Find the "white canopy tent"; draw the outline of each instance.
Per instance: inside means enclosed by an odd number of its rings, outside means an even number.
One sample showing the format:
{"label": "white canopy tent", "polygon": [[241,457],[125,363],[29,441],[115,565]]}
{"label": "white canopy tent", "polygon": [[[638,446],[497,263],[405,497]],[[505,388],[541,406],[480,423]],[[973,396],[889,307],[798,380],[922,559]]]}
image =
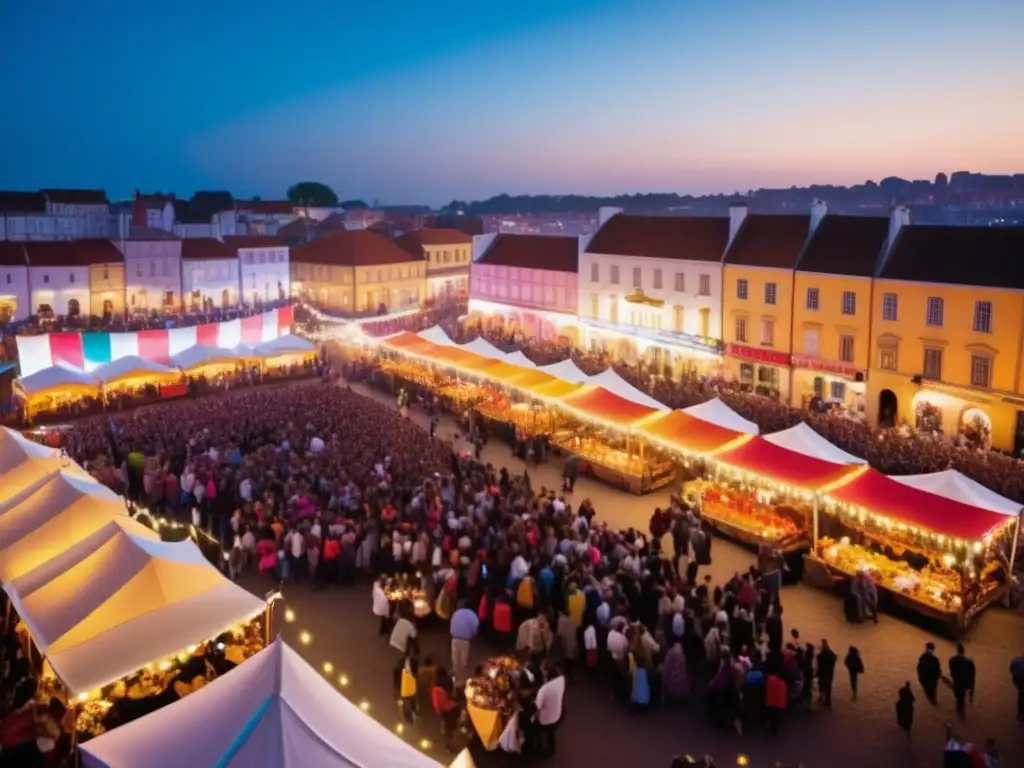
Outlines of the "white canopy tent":
{"label": "white canopy tent", "polygon": [[694,417],[734,431],[755,435],[759,434],[759,428],[757,424],[744,418],[729,407],[718,397],[700,404],[682,409],[686,413]]}
{"label": "white canopy tent", "polygon": [[507,355],[482,337],[478,337],[465,344],[457,345],[461,349],[489,359],[506,361]]}
{"label": "white canopy tent", "polygon": [[421,338],[429,342],[442,346],[457,346],[444,329],[437,325],[433,326],[416,334]]}
{"label": "white canopy tent", "polygon": [[517,366],[533,369],[537,368],[536,364],[532,361],[521,351],[516,351],[506,356],[506,362]]}
{"label": "white canopy tent", "polygon": [[624,379],[613,368],[609,368],[599,374],[589,377],[589,383],[598,385],[618,396],[637,404],[662,411],[669,411],[669,408],[652,397],[638,389]]}
{"label": "white canopy tent", "polygon": [[0,582],[6,583],[26,574],[75,545],[91,537],[108,526],[120,523],[144,536],[147,529],[142,525],[132,526],[123,499],[98,482],[61,470],[50,476],[32,492],[0,513]]}
{"label": "white canopy tent", "polygon": [[128,519],[105,527],[4,587],[39,649],[71,694],[90,691],[135,672],[148,663],[184,651],[260,614],[266,603],[224,577],[205,557],[193,541],[162,542],[140,524]]}
{"label": "white canopy tent", "polygon": [[888,476],[893,480],[929,493],[958,501],[976,507],[1009,516],[1017,516],[1021,511],[1021,505],[992,491],[957,471],[951,469],[934,473],[900,476]]}
{"label": "white canopy tent", "polygon": [[311,352],[316,350],[316,345],[307,339],[293,334],[287,334],[271,340],[261,342],[252,347],[255,352],[265,356],[281,355],[291,353]]}
{"label": "white canopy tent", "polygon": [[223,676],[181,700],[91,740],[80,746],[86,768],[177,768],[181,766],[240,768],[439,768],[439,764],[387,730],[346,699],[324,678],[280,639]]}
{"label": "white canopy tent", "polygon": [[58,450],[39,444],[8,428],[1,428],[0,433],[0,510],[23,498],[27,493],[31,493],[39,484],[62,469],[81,478],[88,479],[89,475]]}
{"label": "white canopy tent", "polygon": [[94,376],[76,368],[61,364],[57,364],[38,371],[28,376],[19,379],[18,384],[26,394],[33,395],[55,389],[66,389],[73,388],[98,390],[99,382]]}
{"label": "white canopy tent", "polygon": [[867,463],[864,459],[848,453],[837,447],[820,435],[804,422],[802,422],[788,429],[766,435],[764,439],[786,449],[814,458],[836,464],[847,465],[863,465]]}
{"label": "white canopy tent", "polygon": [[[207,364],[224,363],[240,359],[246,355],[239,355],[238,348],[232,349],[227,349],[197,344],[171,356],[171,363],[184,370],[190,370]],[[250,357],[252,350],[247,350]]]}
{"label": "white canopy tent", "polygon": [[581,370],[576,365],[572,360],[568,358],[560,362],[543,366],[539,366],[537,370],[548,374],[564,381],[571,383],[584,384],[589,383],[590,377]]}
{"label": "white canopy tent", "polygon": [[105,383],[132,376],[143,376],[147,374],[170,374],[176,372],[174,368],[154,361],[147,361],[140,357],[130,355],[99,366],[92,371],[92,375],[101,382]]}

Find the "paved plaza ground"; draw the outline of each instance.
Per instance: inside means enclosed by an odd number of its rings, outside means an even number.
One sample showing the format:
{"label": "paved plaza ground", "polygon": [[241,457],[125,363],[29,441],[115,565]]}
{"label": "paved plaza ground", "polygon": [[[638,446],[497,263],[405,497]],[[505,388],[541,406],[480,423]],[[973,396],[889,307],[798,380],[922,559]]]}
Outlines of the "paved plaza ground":
{"label": "paved plaza ground", "polygon": [[[842,658],[850,644],[860,648],[866,669],[857,703],[851,701],[844,667],[837,670],[833,710],[788,715],[774,740],[757,731],[743,736],[712,729],[699,699],[684,709],[658,710],[635,716],[613,701],[603,680],[586,678],[570,685],[566,695],[566,718],[558,736],[557,758],[545,762],[567,766],[653,768],[670,765],[674,753],[711,754],[721,767],[732,765],[744,754],[752,766],[773,766],[777,761],[809,768],[857,766],[940,766],[945,722],[952,722],[957,731],[978,743],[991,736],[1001,743],[1007,766],[1024,766],[1024,730],[1015,720],[1016,694],[1007,671],[1011,658],[1024,648],[1024,618],[1000,607],[988,610],[971,631],[965,645],[977,664],[977,698],[964,723],[956,721],[951,690],[941,687],[939,707],[928,706],[916,682],[915,663],[926,642],[934,641],[943,664],[954,651],[953,641],[884,614],[878,625],[847,625],[838,598],[802,585],[784,588],[785,629],[798,628],[804,641],[818,643],[825,637]],[[370,714],[392,729],[400,721],[391,690],[391,671],[397,656],[378,635],[367,582],[349,588],[333,584],[317,592],[302,582],[284,587],[285,602],[278,604],[277,625],[284,638],[318,669],[330,662],[335,684],[343,673],[350,682],[341,690],[355,702],[368,701]],[[653,507],[667,504],[668,492],[637,498],[583,477],[577,484],[572,501],[593,500],[599,519],[621,528],[632,526],[645,529]],[[750,553],[725,541],[715,540],[710,571],[718,584],[753,561]],[[911,744],[896,726],[894,710],[897,689],[907,680],[913,681],[918,700]],[[442,664],[449,664],[447,626],[436,622],[425,626],[421,634],[423,652]],[[402,734],[411,741],[431,740],[431,753],[444,762],[438,723],[431,714]],[[524,465],[502,444],[493,441],[484,449],[484,460],[520,473]],[[534,487],[559,487],[560,467],[557,462],[529,468]],[[514,764],[519,758],[491,754],[479,760],[481,766]],[[440,438],[457,442],[455,422],[446,417],[438,431]],[[354,389],[394,408],[391,398],[356,384]],[[264,591],[272,585],[251,575],[244,582],[255,591]],[[474,663],[492,653],[480,640],[474,642]],[[282,621],[286,608],[294,612],[295,622]],[[414,411],[412,417],[425,426],[425,415]],[[302,632],[309,632],[308,645],[300,641]]]}

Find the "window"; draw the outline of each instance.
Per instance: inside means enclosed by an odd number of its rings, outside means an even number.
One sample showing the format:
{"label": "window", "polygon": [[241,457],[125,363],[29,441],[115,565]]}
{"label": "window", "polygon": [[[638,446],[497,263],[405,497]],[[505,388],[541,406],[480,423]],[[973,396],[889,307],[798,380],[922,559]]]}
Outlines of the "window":
{"label": "window", "polygon": [[748,295],[748,283],[746,279],[737,279],[737,299],[742,300],[746,300]]}
{"label": "window", "polygon": [[109,268],[105,267],[104,266],[103,273],[103,278],[101,278],[105,281],[109,280]]}
{"label": "window", "polygon": [[155,277],[156,275],[156,263],[154,262],[150,262],[150,277]]}
{"label": "window", "polygon": [[761,344],[765,346],[773,346],[774,340],[774,320],[768,319],[763,319],[761,327]]}
{"label": "window", "polygon": [[842,298],[842,313],[845,315],[856,315],[856,293],[851,291],[844,291]]}
{"label": "window", "polygon": [[684,328],[684,308],[678,305],[674,307],[674,330],[679,333],[683,332]]}
{"label": "window", "polygon": [[141,278],[143,275],[143,268],[141,263],[138,263],[137,266],[136,273],[137,277]]}
{"label": "window", "polygon": [[12,282],[12,274],[10,273],[6,273],[6,284],[10,285]]}
{"label": "window", "polygon": [[818,329],[806,329],[804,332],[804,342],[803,353],[808,356],[815,357],[819,356],[820,350],[820,334]]}
{"label": "window", "polygon": [[591,282],[599,282],[599,264],[595,263],[591,265]]}
{"label": "window", "polygon": [[642,289],[642,269],[639,267],[634,267],[632,270],[632,286],[638,289]]}
{"label": "window", "polygon": [[898,348],[894,345],[879,345],[879,357],[878,364],[880,369],[893,371],[897,370],[898,354]]}
{"label": "window", "polygon": [[[616,295],[609,296],[610,316],[610,321],[613,325],[618,323],[618,304]],[[616,269],[614,266],[612,270]]]}
{"label": "window", "polygon": [[885,293],[883,296],[882,319],[886,321],[897,321],[898,317],[898,301],[896,293]]}
{"label": "window", "polygon": [[764,290],[764,303],[768,305],[775,305],[777,296],[777,284],[773,282],[771,283],[766,283]]}
{"label": "window", "polygon": [[839,354],[840,360],[844,362],[853,362],[854,354],[854,337],[851,335],[841,335],[840,337]]}
{"label": "window", "polygon": [[653,277],[653,289],[662,289],[662,269],[655,269]]}
{"label": "window", "polygon": [[685,273],[681,272],[677,272],[674,277],[674,281],[675,291],[680,292],[685,292]]}
{"label": "window", "polygon": [[990,301],[976,301],[974,311],[974,332],[991,333],[992,305]]}
{"label": "window", "polygon": [[705,307],[699,310],[699,336],[702,338],[710,338],[710,309]]}
{"label": "window", "polygon": [[43,283],[45,284],[49,284],[49,275],[44,273],[43,278]]}
{"label": "window", "polygon": [[844,381],[836,380],[830,381],[831,399],[839,401],[843,401],[845,398],[846,383]]}
{"label": "window", "polygon": [[944,303],[942,298],[938,297],[930,297],[927,299],[926,320],[927,326],[943,327],[943,317]]}
{"label": "window", "polygon": [[991,358],[987,356],[976,355],[972,355],[971,362],[971,384],[974,386],[987,388],[991,386]]}
{"label": "window", "polygon": [[612,265],[610,271],[610,283],[617,286],[620,282],[620,276],[619,267]]}
{"label": "window", "polygon": [[69,273],[69,283],[74,284],[75,282],[75,273]]}
{"label": "window", "polygon": [[925,348],[924,352],[923,377],[928,379],[937,380],[941,380],[942,370],[942,359],[943,353],[941,349],[937,348]]}
{"label": "window", "polygon": [[740,343],[747,343],[747,327],[746,318],[742,317],[736,317],[736,326],[735,333],[736,341]]}
{"label": "window", "polygon": [[599,298],[598,294],[591,294],[591,316],[596,319],[600,318],[599,317]]}
{"label": "window", "polygon": [[817,311],[819,308],[819,289],[815,288],[808,288],[806,294],[806,309],[812,311]]}
{"label": "window", "polygon": [[699,277],[699,290],[698,295],[706,296],[710,296],[711,292],[710,283],[710,274],[701,274]]}

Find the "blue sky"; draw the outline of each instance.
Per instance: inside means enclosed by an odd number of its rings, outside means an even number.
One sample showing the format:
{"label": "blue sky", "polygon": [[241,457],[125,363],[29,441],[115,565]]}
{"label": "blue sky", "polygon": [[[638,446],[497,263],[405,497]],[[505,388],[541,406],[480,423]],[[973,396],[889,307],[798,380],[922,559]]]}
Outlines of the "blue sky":
{"label": "blue sky", "polygon": [[289,184],[302,179],[324,180],[345,197],[435,204],[502,193],[720,192],[815,182],[851,183],[888,174],[929,178],[939,171],[1024,172],[1024,49],[1016,35],[1024,26],[1024,3],[1008,0],[839,3],[807,0],[514,0],[368,3],[339,0],[140,3],[123,0],[15,2],[0,4],[0,188],[105,187],[113,197],[157,189],[187,195],[199,187],[280,198]]}

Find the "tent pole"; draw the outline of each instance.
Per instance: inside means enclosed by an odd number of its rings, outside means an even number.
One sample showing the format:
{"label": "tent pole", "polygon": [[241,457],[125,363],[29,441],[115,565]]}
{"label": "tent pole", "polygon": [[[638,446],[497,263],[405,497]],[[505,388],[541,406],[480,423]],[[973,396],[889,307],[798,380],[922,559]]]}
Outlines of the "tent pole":
{"label": "tent pole", "polygon": [[[1008,584],[1012,583],[1020,534],[1021,520],[1021,516],[1024,512],[1018,514],[1014,528],[1014,533],[1009,562],[1009,571],[1007,575],[1007,580]],[[1012,588],[1007,590],[1005,601],[1007,607],[1010,607],[1011,590]]]}
{"label": "tent pole", "polygon": [[813,500],[813,530],[812,555],[816,556],[818,551],[819,527],[819,497],[816,495]]}

